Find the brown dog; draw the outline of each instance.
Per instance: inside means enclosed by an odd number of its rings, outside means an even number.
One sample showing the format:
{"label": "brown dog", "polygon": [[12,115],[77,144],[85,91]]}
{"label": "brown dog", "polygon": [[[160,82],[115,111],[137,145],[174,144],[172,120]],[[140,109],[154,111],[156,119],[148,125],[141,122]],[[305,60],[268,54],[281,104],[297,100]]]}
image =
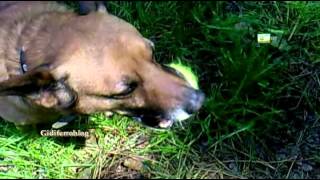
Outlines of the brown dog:
{"label": "brown dog", "polygon": [[19,125],[23,125],[43,123],[53,123],[66,116],[73,114],[87,114],[110,111],[130,116],[150,126],[164,128],[170,127],[174,121],[186,119],[200,108],[204,99],[204,95],[201,91],[193,89],[186,81],[171,69],[157,63],[154,58],[153,44],[145,38],[130,24],[106,12],[93,12],[83,16],[67,10],[64,6],[51,2],[0,2],[0,116],[6,120]]}

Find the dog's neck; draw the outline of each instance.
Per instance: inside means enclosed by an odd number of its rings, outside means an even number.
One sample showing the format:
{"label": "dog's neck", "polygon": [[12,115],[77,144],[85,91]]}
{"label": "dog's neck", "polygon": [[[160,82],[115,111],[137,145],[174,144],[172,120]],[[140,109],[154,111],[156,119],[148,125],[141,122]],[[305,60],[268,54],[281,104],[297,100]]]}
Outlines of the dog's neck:
{"label": "dog's neck", "polygon": [[[64,12],[69,11],[66,7],[55,2],[40,3],[36,2],[27,3],[21,2],[25,7],[25,8],[18,8],[15,6],[19,3],[10,2],[11,6],[3,6],[0,12],[1,16],[0,17],[1,26],[0,31],[1,40],[0,38],[0,81],[6,80],[12,76],[21,74],[20,55],[20,50],[24,44],[28,41],[32,41],[37,35],[40,29],[41,25],[46,18],[44,17],[46,13],[55,12]],[[29,32],[25,30],[29,28]],[[15,10],[19,9],[19,11]]]}

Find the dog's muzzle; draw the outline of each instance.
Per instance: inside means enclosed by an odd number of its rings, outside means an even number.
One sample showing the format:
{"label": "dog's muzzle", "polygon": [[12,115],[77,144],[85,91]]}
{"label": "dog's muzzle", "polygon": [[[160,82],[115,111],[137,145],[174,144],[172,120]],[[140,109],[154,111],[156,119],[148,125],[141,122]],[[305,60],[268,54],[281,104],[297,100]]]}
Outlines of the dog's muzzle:
{"label": "dog's muzzle", "polygon": [[202,92],[203,91],[190,89],[187,94],[185,102],[181,105],[171,110],[169,110],[165,112],[155,112],[149,111],[145,113],[133,113],[136,114],[132,116],[135,120],[143,124],[154,128],[165,129],[170,128],[174,123],[178,121],[179,122],[183,121],[189,118],[196,112],[200,109],[204,101],[205,97],[204,93]]}

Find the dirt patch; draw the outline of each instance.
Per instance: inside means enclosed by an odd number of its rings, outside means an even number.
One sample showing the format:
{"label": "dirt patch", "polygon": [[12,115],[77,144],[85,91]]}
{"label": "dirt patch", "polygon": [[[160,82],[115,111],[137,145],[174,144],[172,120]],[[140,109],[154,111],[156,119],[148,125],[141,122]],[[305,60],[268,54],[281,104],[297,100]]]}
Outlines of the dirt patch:
{"label": "dirt patch", "polygon": [[102,176],[101,179],[140,179],[149,178],[147,177],[138,171],[130,169],[130,168],[125,167],[121,164],[120,164],[113,166],[109,168],[104,168],[101,173]]}

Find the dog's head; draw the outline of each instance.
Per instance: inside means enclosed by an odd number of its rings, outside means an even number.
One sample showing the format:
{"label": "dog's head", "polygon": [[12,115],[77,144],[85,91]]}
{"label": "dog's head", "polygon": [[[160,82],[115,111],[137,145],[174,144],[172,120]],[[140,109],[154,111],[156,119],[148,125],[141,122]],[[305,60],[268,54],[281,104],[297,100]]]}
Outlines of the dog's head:
{"label": "dog's head", "polygon": [[[50,34],[55,38],[50,38],[50,49],[44,49],[49,46],[39,46],[39,44],[46,44],[43,38],[35,39],[25,50],[26,62],[30,68],[24,75],[14,77],[2,83],[0,90],[1,94],[20,95],[27,96],[32,102],[44,107],[58,109],[65,112],[74,112],[82,114],[109,111],[131,116],[145,124],[154,127],[166,128],[171,126],[174,121],[183,121],[199,110],[204,100],[204,94],[200,91],[192,88],[184,78],[172,68],[157,63],[154,57],[153,43],[145,38],[130,24],[112,15],[101,13],[92,13],[88,15],[75,17],[57,31]],[[49,36],[44,32],[38,35],[44,37]]]}

